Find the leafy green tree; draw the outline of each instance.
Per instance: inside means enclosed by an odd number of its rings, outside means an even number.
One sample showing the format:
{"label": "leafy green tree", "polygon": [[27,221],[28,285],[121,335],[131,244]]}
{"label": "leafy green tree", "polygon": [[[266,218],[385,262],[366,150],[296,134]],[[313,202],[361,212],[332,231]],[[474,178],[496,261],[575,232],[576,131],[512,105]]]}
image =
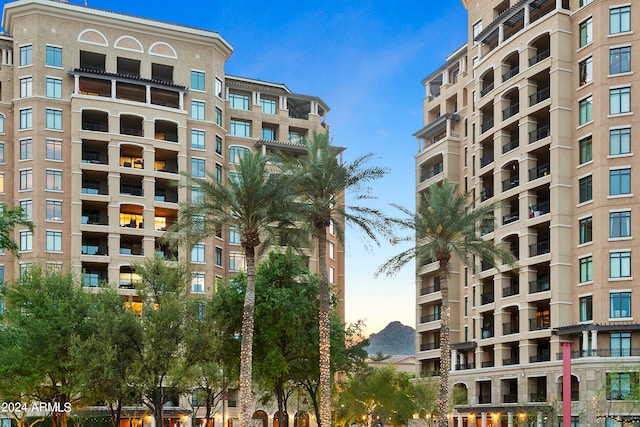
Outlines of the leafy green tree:
{"label": "leafy green tree", "polygon": [[82,400],[89,405],[104,401],[109,410],[113,427],[119,427],[124,404],[140,401],[140,395],[132,385],[134,380],[132,370],[138,356],[137,347],[131,344],[142,341],[142,326],[139,317],[130,309],[125,306],[123,299],[114,289],[107,287],[100,289],[99,293],[91,296],[92,305],[88,319],[90,334],[87,338],[75,337],[70,354],[82,367],[77,377],[82,382]]}
{"label": "leafy green tree", "polygon": [[255,263],[257,250],[275,222],[283,219],[289,211],[288,206],[291,199],[288,195],[288,187],[281,185],[281,181],[267,171],[267,158],[258,151],[243,153],[234,169],[226,171],[227,179],[226,183],[218,179],[214,173],[206,171],[207,178],[202,180],[186,176],[185,186],[199,194],[197,199],[181,206],[179,221],[172,229],[169,238],[189,245],[210,236],[216,235],[222,227],[233,227],[240,235],[240,242],[245,254],[247,282],[247,290],[243,307],[243,323],[241,335],[241,341],[239,394],[241,427],[247,427],[251,421],[252,385],[252,366],[255,294]]}
{"label": "leafy green tree", "polygon": [[132,367],[133,381],[143,399],[144,403],[152,412],[157,426],[163,425],[163,405],[172,399],[176,399],[179,394],[184,391],[177,379],[177,372],[181,363],[185,333],[187,275],[185,265],[170,266],[160,257],[147,258],[142,264],[134,265],[134,272],[140,276],[140,282],[134,285],[142,301],[142,310],[140,320],[141,331],[139,340],[131,343],[137,352]]}
{"label": "leafy green tree", "polygon": [[374,355],[370,356],[370,360],[376,362],[381,362],[387,360],[391,358],[391,355],[386,355],[380,350],[378,350]]}
{"label": "leafy green tree", "polygon": [[[406,219],[396,222],[402,227],[409,230],[412,235],[405,240],[416,240],[415,246],[400,253],[389,260],[379,269],[378,273],[394,274],[414,258],[419,266],[426,264],[428,259],[435,259],[439,264],[438,272],[441,290],[440,377],[438,414],[446,414],[449,409],[449,373],[451,365],[450,346],[450,316],[448,274],[452,257],[456,258],[465,265],[470,266],[475,256],[495,267],[499,262],[513,264],[515,258],[507,249],[491,240],[484,240],[480,235],[479,228],[495,221],[494,212],[500,203],[483,203],[476,206],[469,192],[459,192],[458,185],[445,180],[429,187],[415,214],[404,208],[399,207],[406,215]],[[440,427],[447,427],[447,416],[439,416],[438,423]]]}
{"label": "leafy green tree", "polygon": [[291,180],[301,203],[299,205],[302,225],[306,227],[318,244],[319,293],[320,297],[318,317],[319,328],[320,368],[320,410],[319,425],[326,427],[331,426],[331,371],[330,360],[331,354],[330,287],[327,268],[327,229],[332,223],[339,238],[343,240],[345,234],[341,224],[348,223],[354,225],[361,230],[374,242],[378,243],[377,232],[386,231],[387,222],[382,212],[376,209],[363,206],[346,205],[344,201],[345,192],[349,194],[349,198],[360,202],[373,199],[368,184],[385,176],[387,169],[379,167],[367,167],[366,163],[374,156],[370,154],[362,156],[347,164],[343,163],[339,157],[341,148],[333,146],[328,133],[314,133],[313,137],[305,142],[305,155],[282,159],[281,163],[286,172],[283,176]]}
{"label": "leafy green tree", "polygon": [[24,219],[24,214],[22,209],[19,205],[8,209],[5,205],[0,205],[0,249],[8,249],[15,257],[20,258],[19,246],[12,236],[14,228],[19,225],[27,227],[29,230],[33,231],[34,227],[32,222]]}
{"label": "leafy green tree", "polygon": [[[422,384],[414,385],[409,374],[397,371],[393,365],[386,365],[380,368],[372,368],[351,378],[344,384],[338,396],[337,417],[341,423],[348,424],[354,422],[358,423],[366,419],[369,427],[379,423],[397,426],[406,425],[408,421],[421,407],[429,406],[429,398],[428,385]],[[435,393],[431,393],[430,398],[435,400]]]}
{"label": "leafy green tree", "polygon": [[54,410],[51,414],[53,427],[67,427],[67,413],[65,409],[76,403],[82,387],[77,375],[82,368],[69,354],[74,341],[87,339],[90,334],[90,325],[86,320],[90,311],[89,300],[78,279],[69,272],[46,272],[34,264],[29,272],[25,272],[13,285],[3,288],[6,304],[2,319],[4,324],[0,331],[0,394],[4,399],[29,403],[38,401],[56,403],[60,410]]}

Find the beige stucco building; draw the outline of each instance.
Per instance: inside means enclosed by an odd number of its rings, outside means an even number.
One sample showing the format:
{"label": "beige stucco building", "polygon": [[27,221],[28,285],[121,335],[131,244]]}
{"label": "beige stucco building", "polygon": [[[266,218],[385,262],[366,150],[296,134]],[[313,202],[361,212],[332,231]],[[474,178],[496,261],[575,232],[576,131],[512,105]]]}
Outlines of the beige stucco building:
{"label": "beige stucco building", "polygon": [[[23,206],[26,217],[36,225],[33,233],[20,226],[14,232],[22,255],[18,261],[9,252],[0,254],[0,280],[10,281],[36,261],[53,269],[69,267],[80,275],[88,291],[104,281],[114,285],[136,311],[140,306],[133,284],[137,278],[130,265],[156,253],[167,258],[181,257],[189,261],[192,277],[190,289],[191,294],[211,294],[227,277],[244,268],[244,256],[237,233],[228,229],[188,250],[174,251],[159,240],[178,217],[179,203],[199,196],[176,185],[184,172],[204,179],[206,169],[225,181],[226,167],[232,167],[244,150],[290,150],[303,152],[302,138],[329,130],[325,120],[329,107],[319,97],[296,94],[284,85],[225,74],[225,63],[232,53],[232,45],[216,32],[53,0],[22,0],[5,2],[2,23],[5,33],[0,36],[0,203]],[[344,317],[344,249],[331,230],[327,247],[329,275],[337,294],[340,314]],[[307,249],[310,270],[317,270],[316,249]]]}
{"label": "beige stucco building", "polygon": [[[429,185],[447,178],[472,193],[478,203],[500,200],[505,204],[495,212],[495,227],[482,227],[481,235],[509,247],[518,260],[518,268],[492,268],[478,259],[473,269],[455,264],[450,275],[452,370],[450,378],[455,397],[450,421],[457,426],[475,425],[556,424],[562,415],[562,343],[571,343],[571,425],[619,425],[615,417],[637,421],[640,405],[625,401],[639,381],[637,375],[628,371],[640,368],[640,294],[633,279],[640,274],[639,227],[632,222],[640,215],[637,186],[640,182],[638,146],[640,99],[640,4],[635,1],[588,0],[464,0],[468,13],[468,42],[446,58],[446,62],[424,79],[424,127],[417,132],[418,150],[416,157],[416,201]],[[436,262],[417,267],[417,359],[421,376],[438,375],[440,298]]]}

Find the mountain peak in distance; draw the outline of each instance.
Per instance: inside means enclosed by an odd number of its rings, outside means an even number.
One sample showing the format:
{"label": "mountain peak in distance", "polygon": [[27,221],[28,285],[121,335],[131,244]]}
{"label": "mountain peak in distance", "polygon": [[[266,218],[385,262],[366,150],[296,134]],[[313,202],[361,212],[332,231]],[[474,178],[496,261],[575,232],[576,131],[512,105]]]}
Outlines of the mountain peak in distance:
{"label": "mountain peak in distance", "polygon": [[398,321],[393,321],[387,325],[384,329],[377,333],[372,333],[369,337],[369,345],[365,350],[371,355],[380,352],[385,355],[415,355],[415,349],[416,333],[414,328],[404,325]]}

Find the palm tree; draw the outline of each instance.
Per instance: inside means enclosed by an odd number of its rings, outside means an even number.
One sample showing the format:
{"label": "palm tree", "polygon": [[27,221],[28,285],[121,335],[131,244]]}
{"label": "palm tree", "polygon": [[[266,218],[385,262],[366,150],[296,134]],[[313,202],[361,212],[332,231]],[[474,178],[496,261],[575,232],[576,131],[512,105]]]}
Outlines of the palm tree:
{"label": "palm tree", "polygon": [[330,291],[327,267],[327,229],[332,223],[339,239],[344,242],[343,223],[350,223],[356,226],[377,244],[377,232],[385,232],[387,223],[383,214],[379,210],[361,206],[346,206],[344,199],[345,193],[349,193],[350,198],[361,201],[373,199],[367,184],[383,177],[387,173],[387,169],[379,167],[365,167],[366,163],[373,157],[371,153],[360,157],[348,164],[343,164],[338,157],[342,149],[331,145],[329,133],[314,133],[312,138],[305,140],[305,153],[301,156],[281,159],[285,178],[292,179],[299,202],[299,212],[301,220],[318,244],[319,303],[320,401],[320,426],[327,427],[331,425],[331,413],[330,324]]}
{"label": "palm tree", "polygon": [[515,260],[512,254],[507,249],[491,240],[484,240],[479,233],[479,228],[494,223],[494,211],[502,202],[482,204],[474,207],[474,203],[469,192],[458,192],[458,185],[445,180],[429,187],[415,214],[404,208],[398,207],[408,218],[398,222],[399,227],[413,231],[412,236],[401,240],[416,239],[416,245],[393,257],[378,269],[378,273],[394,274],[414,258],[419,266],[425,265],[431,258],[439,263],[438,272],[441,292],[440,371],[438,413],[438,426],[446,427],[448,423],[447,415],[449,408],[449,373],[451,365],[450,352],[450,318],[448,273],[452,257],[456,258],[465,265],[471,265],[475,256],[496,267],[499,262],[513,264]]}
{"label": "palm tree", "polygon": [[244,302],[241,335],[241,351],[239,393],[240,409],[240,426],[248,426],[251,419],[252,389],[252,346],[254,326],[255,288],[255,269],[256,251],[262,242],[261,238],[267,238],[272,225],[280,220],[286,215],[289,197],[281,180],[266,170],[268,159],[259,152],[248,152],[240,157],[239,162],[233,170],[227,170],[227,182],[225,183],[212,172],[206,170],[206,180],[186,176],[184,186],[191,189],[192,201],[181,206],[178,222],[170,231],[168,239],[189,246],[205,238],[219,234],[222,227],[233,227],[240,236],[240,243],[245,253],[247,284]]}
{"label": "palm tree", "polygon": [[12,208],[7,208],[4,204],[0,204],[0,249],[7,249],[15,256],[19,259],[19,249],[18,245],[12,237],[12,234],[15,226],[19,225],[26,226],[29,230],[33,232],[34,227],[32,222],[25,219],[23,210],[19,205]]}

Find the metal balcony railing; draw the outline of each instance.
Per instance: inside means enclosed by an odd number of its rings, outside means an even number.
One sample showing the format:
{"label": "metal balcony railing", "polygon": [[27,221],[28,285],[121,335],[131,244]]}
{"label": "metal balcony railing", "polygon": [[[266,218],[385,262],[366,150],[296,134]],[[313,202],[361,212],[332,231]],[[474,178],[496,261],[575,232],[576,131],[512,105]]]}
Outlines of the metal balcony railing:
{"label": "metal balcony railing", "polygon": [[486,166],[493,162],[494,160],[494,153],[492,152],[487,152],[487,153],[483,155],[480,159],[480,166],[481,168]]}
{"label": "metal balcony railing", "polygon": [[492,187],[488,187],[481,191],[480,196],[481,201],[485,201],[493,197],[494,195],[494,191]]}
{"label": "metal balcony railing", "polygon": [[543,126],[538,128],[534,130],[529,132],[529,142],[530,144],[538,141],[549,136],[550,134],[550,129],[549,125],[545,125]]}
{"label": "metal balcony railing", "polygon": [[516,187],[519,185],[519,176],[515,175],[508,178],[502,181],[503,189],[503,191],[506,191]]}
{"label": "metal balcony railing", "polygon": [[536,64],[549,57],[550,55],[550,49],[546,49],[533,56],[529,58],[528,63],[529,61],[529,66],[532,66]]}
{"label": "metal balcony railing", "polygon": [[513,150],[519,146],[519,139],[517,138],[515,139],[510,141],[502,146],[502,153],[504,154],[508,152]]}
{"label": "metal balcony railing", "polygon": [[502,110],[503,120],[503,121],[513,116],[519,112],[519,103],[516,102],[510,106]]}
{"label": "metal balcony railing", "polygon": [[508,214],[503,216],[503,225],[507,225],[508,224],[519,220],[519,214],[516,210],[515,212],[511,212]]}
{"label": "metal balcony railing", "polygon": [[516,283],[510,286],[506,287],[504,287],[502,291],[503,295],[503,297],[507,297],[511,296],[516,295],[519,293],[519,285],[520,284]]}
{"label": "metal balcony railing", "polygon": [[530,253],[530,257],[546,254],[550,252],[550,243],[548,239],[547,240],[543,240],[533,244],[529,245]]}
{"label": "metal balcony railing", "polygon": [[529,106],[533,106],[549,98],[550,98],[550,87],[545,87],[530,95],[529,98]]}
{"label": "metal balcony railing", "polygon": [[532,294],[546,291],[550,289],[550,279],[549,275],[545,275],[533,281],[529,281],[529,293]]}
{"label": "metal balcony railing", "polygon": [[488,84],[480,91],[480,96],[483,97],[492,90],[494,89],[494,82],[492,82]]}
{"label": "metal balcony railing", "polygon": [[540,178],[549,174],[550,172],[550,163],[546,162],[548,163],[543,164],[531,169],[529,169],[529,181],[531,181]]}
{"label": "metal balcony railing", "polygon": [[536,331],[540,330],[549,329],[550,327],[550,317],[551,316],[547,315],[546,316],[542,316],[531,318],[529,320],[530,327],[530,331]]}
{"label": "metal balcony railing", "polygon": [[502,75],[502,81],[504,82],[508,80],[519,73],[519,66],[516,66],[514,67]]}
{"label": "metal balcony railing", "polygon": [[481,123],[481,133],[483,133],[487,131],[493,127],[494,125],[494,121],[493,117]]}
{"label": "metal balcony railing", "polygon": [[503,323],[503,335],[507,335],[514,334],[519,332],[519,326],[517,322],[505,322],[507,323]]}

